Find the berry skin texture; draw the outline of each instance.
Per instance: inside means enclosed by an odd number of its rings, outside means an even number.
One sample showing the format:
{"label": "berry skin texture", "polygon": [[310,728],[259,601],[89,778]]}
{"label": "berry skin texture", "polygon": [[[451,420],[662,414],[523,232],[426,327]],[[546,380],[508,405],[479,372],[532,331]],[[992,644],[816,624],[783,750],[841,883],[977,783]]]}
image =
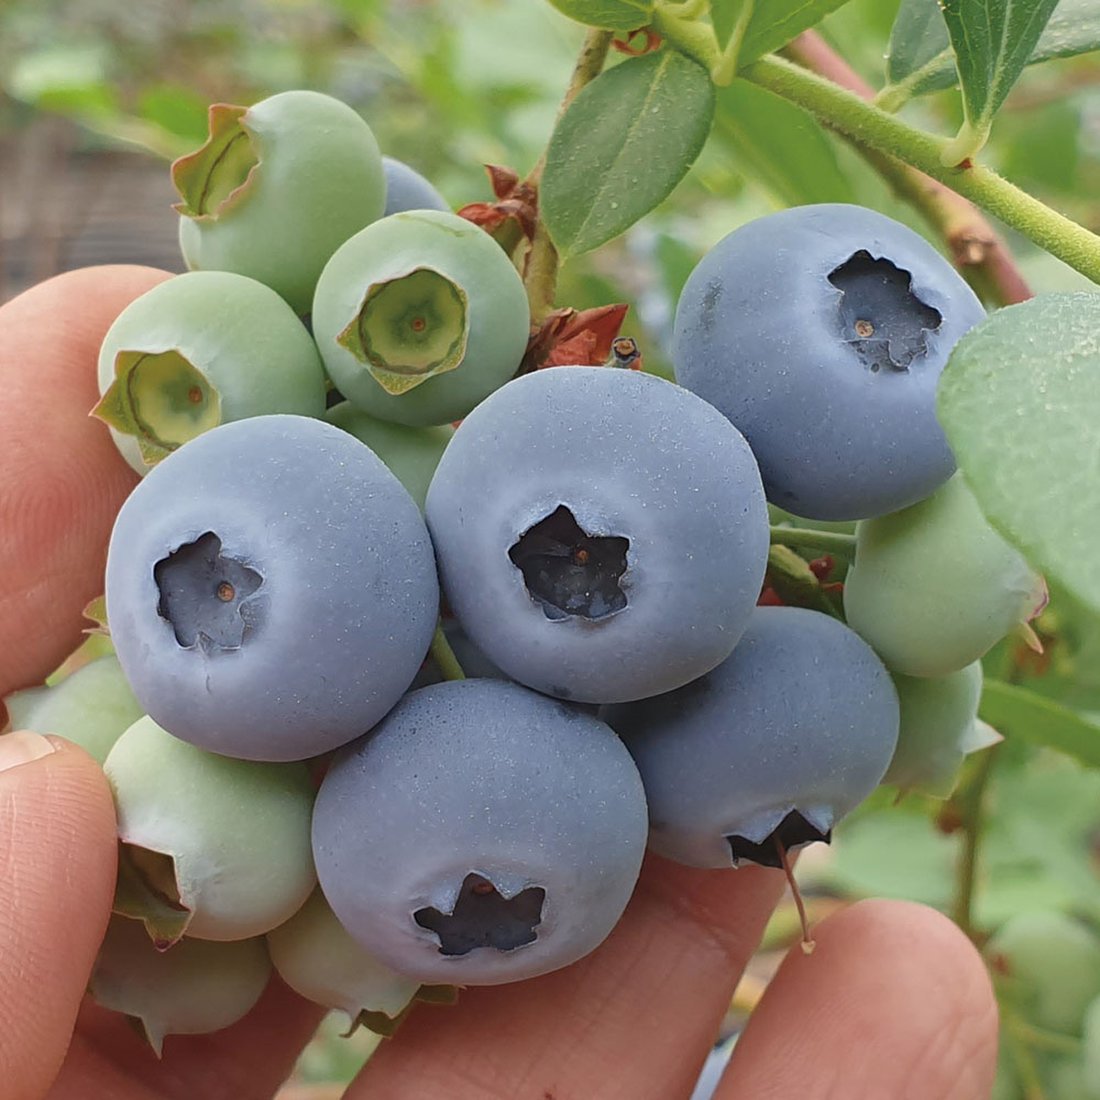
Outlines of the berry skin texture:
{"label": "berry skin texture", "polygon": [[101,764],[122,733],[145,713],[132,693],[116,657],[105,655],[78,669],[57,684],[17,691],[4,699],[12,728],[30,730],[43,734],[55,734],[79,745]]}
{"label": "berry skin texture", "polygon": [[1021,985],[1029,1009],[1028,1018],[1040,1027],[1067,1034],[1080,1034],[1087,1009],[1092,1001],[1100,995],[1100,939],[1085,925],[1057,910],[1041,910],[1013,914],[988,942],[984,950],[995,972],[1005,975]]}
{"label": "berry skin texture", "polygon": [[434,685],[409,694],[370,734],[338,755],[320,788],[314,813],[313,844],[322,888],[340,922],[366,949],[403,974],[427,984],[490,985],[529,978],[572,963],[597,947],[616,924],[637,881],[646,839],[645,799],[636,769],[618,739],[601,721],[514,684],[492,680],[463,680]]}
{"label": "berry skin texture", "polygon": [[907,506],[929,495],[951,475],[956,465],[935,414],[936,383],[954,343],[986,314],[968,285],[926,241],[906,227],[874,211],[843,203],[791,208],[746,224],[723,239],[706,255],[688,279],[677,307],[673,353],[677,380],[721,410],[742,431],[757,457],[769,501],[796,515],[819,520],[847,520],[875,516]]}
{"label": "berry skin texture", "polygon": [[180,196],[180,245],[190,269],[231,271],[257,279],[279,293],[297,313],[308,313],[318,275],[337,247],[362,228],[383,215],[386,186],[380,151],[370,127],[354,110],[336,99],[311,91],[288,91],[269,97],[248,108],[217,104],[210,111],[210,137],[204,146],[173,164],[172,177]]}
{"label": "berry skin texture", "polygon": [[407,689],[428,650],[438,611],[438,587],[430,540],[415,502],[369,448],[336,427],[299,416],[266,416],[228,424],[206,433],[163,461],[137,487],[119,511],[108,552],[106,594],[109,622],[119,660],[145,712],[176,736],[207,749],[250,760],[294,760],[315,756],[348,742],[378,721]]}
{"label": "berry skin texture", "polygon": [[318,352],[302,322],[275,292],[253,279],[226,272],[190,272],[161,283],[129,305],[111,326],[101,348],[98,367],[100,393],[105,395],[95,412],[110,425],[113,439],[130,465],[140,474],[188,440],[219,424],[270,413],[290,413],[319,418],[325,410],[325,376]]}
{"label": "berry skin texture", "polygon": [[600,715],[619,733],[639,768],[649,804],[651,849],[688,867],[715,868],[735,866],[742,858],[774,867],[780,864],[776,841],[785,850],[827,837],[837,821],[862,801],[882,779],[894,751],[898,727],[898,700],[886,669],[863,641],[837,620],[817,612],[791,607],[758,607],[732,655],[714,671],[673,693],[603,710]]}
{"label": "berry skin texture", "polygon": [[524,283],[505,253],[487,233],[456,215],[437,211],[415,211],[389,216],[355,235],[335,253],[319,279],[311,316],[316,342],[332,381],[354,406],[377,418],[413,426],[438,425],[457,421],[516,373],[527,346],[530,318]]}
{"label": "berry skin texture", "polygon": [[769,541],[765,503],[756,465],[745,441],[716,410],[678,386],[639,372],[569,365],[536,372],[512,381],[478,407],[456,431],[429,489],[426,512],[448,601],[470,641],[509,676],[543,693],[580,702],[621,702],[669,691],[709,671],[728,656],[747,623],[760,590]]}
{"label": "berry skin texture", "polygon": [[112,749],[103,767],[115,796],[120,838],[120,882],[115,911],[144,920],[151,938],[161,946],[176,942],[183,935],[221,942],[262,935],[290,918],[304,903],[317,883],[310,847],[310,822],[314,792],[308,769],[302,763],[276,764],[242,761],[206,752],[171,736],[146,716],[129,728]]}
{"label": "berry skin texture", "polygon": [[165,1036],[172,1034],[203,1034],[223,1029],[243,1018],[258,1001],[271,976],[271,965],[262,939],[254,938],[225,944],[186,938],[167,951],[157,951],[138,922],[117,916],[112,917],[88,986],[93,999],[102,1006],[135,1019],[159,1058]]}
{"label": "berry skin texture", "polygon": [[267,940],[272,962],[283,980],[300,995],[325,1007],[343,1012],[347,1016],[349,1027],[355,1027],[362,1014],[379,1013],[393,1020],[408,1006],[419,989],[419,983],[394,971],[364,950],[342,926],[319,889],[291,919],[268,934]]}
{"label": "berry skin texture", "polygon": [[858,528],[855,557],[844,584],[844,607],[848,624],[870,644],[892,671],[915,677],[944,677],[978,660],[1000,639],[1035,616],[1046,603],[1046,586],[1021,557],[985,520],[973,495],[958,474],[931,497],[900,512],[861,523]]}
{"label": "berry skin texture", "polygon": [[388,156],[382,156],[386,185],[385,216],[417,209],[429,209],[449,212],[451,208],[447,201],[425,177],[403,162]]}
{"label": "berry skin texture", "polygon": [[981,662],[976,661],[957,672],[933,679],[911,677],[895,674],[893,678],[900,705],[900,726],[897,748],[883,782],[896,786],[906,792],[915,791],[943,799],[953,793],[965,755],[1000,742],[1001,736],[977,717],[983,679]]}
{"label": "berry skin texture", "polygon": [[348,432],[369,447],[395,475],[423,511],[428,487],[440,459],[453,434],[453,430],[449,425],[415,428],[377,419],[357,409],[345,400],[330,409],[323,415],[326,421]]}

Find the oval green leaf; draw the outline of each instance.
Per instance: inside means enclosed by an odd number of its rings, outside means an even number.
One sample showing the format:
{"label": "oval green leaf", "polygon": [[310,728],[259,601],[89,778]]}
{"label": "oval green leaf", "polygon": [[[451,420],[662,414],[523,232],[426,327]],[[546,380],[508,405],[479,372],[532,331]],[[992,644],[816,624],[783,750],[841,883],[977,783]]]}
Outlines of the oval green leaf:
{"label": "oval green leaf", "polygon": [[840,168],[834,147],[820,126],[809,112],[756,85],[739,79],[718,90],[714,129],[715,140],[729,152],[736,168],[765,187],[776,199],[788,206],[816,203],[854,203],[856,199],[853,187]]}
{"label": "oval green leaf", "polygon": [[740,64],[744,65],[786,44],[799,34],[815,25],[825,16],[843,6],[849,0],[755,0],[754,10],[743,38],[739,56]]}
{"label": "oval green leaf", "polygon": [[980,708],[981,718],[1007,736],[1019,738],[1035,745],[1055,749],[1092,768],[1100,768],[1100,726],[1073,710],[1049,698],[1038,695],[1022,687],[998,681],[985,681]]}
{"label": "oval green leaf", "polygon": [[602,74],[579,93],[559,121],[550,140],[540,194],[540,211],[554,244],[564,256],[586,252],[618,236],[667,197],[695,161],[707,137],[714,111],[714,89],[704,68],[670,49],[626,61]]}
{"label": "oval green leaf", "polygon": [[993,118],[1030,58],[1058,0],[942,0],[942,12],[955,53],[963,99],[965,120],[958,134],[945,150],[943,156],[944,164],[956,164],[976,154],[988,140]]}
{"label": "oval green leaf", "polygon": [[[947,27],[936,0],[903,0],[891,33],[887,56],[887,84],[877,101],[892,111],[911,98],[953,86],[958,82],[958,73]],[[1100,48],[1100,0],[1060,0],[1026,63],[1032,64],[1060,57],[1074,56]]]}
{"label": "oval green leaf", "polygon": [[1086,292],[1050,294],[997,312],[962,338],[954,349],[939,385],[938,413],[961,470],[988,520],[1038,568],[1093,610],[1100,612],[1100,574],[1095,560],[1100,538],[1100,477],[1097,472],[1100,445],[1100,295]]}
{"label": "oval green leaf", "polygon": [[649,24],[653,4],[650,0],[550,0],[551,5],[569,18],[586,25],[622,32],[629,32]]}

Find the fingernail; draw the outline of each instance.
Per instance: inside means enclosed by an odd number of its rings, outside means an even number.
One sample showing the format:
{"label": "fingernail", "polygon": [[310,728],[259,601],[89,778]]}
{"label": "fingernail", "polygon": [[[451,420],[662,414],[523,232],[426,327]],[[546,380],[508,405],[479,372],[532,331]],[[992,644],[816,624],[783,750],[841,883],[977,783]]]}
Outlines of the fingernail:
{"label": "fingernail", "polygon": [[20,730],[0,736],[0,772],[14,768],[41,758],[56,750],[56,746],[45,737],[35,732]]}

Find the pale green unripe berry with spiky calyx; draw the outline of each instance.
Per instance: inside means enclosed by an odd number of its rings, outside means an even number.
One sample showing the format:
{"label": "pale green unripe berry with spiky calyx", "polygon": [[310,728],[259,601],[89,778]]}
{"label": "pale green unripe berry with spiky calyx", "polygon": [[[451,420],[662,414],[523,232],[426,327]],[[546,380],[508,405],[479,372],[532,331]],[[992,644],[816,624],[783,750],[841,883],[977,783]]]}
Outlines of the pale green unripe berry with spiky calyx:
{"label": "pale green unripe berry with spiky calyx", "polygon": [[454,431],[449,425],[430,426],[418,428],[377,419],[344,401],[328,410],[324,418],[330,423],[350,433],[368,446],[386,465],[402,484],[423,511],[428,487],[441,457]]}
{"label": "pale green unripe berry with spiky calyx", "polygon": [[159,1057],[165,1036],[173,1034],[202,1034],[226,1028],[244,1017],[258,1001],[270,978],[272,966],[262,939],[254,938],[226,944],[186,938],[167,951],[157,951],[139,922],[115,915],[111,920],[88,985],[92,998],[104,1007],[127,1015],[136,1021]]}
{"label": "pale green unripe berry with spiky calyx", "polygon": [[332,257],[318,281],[312,316],[314,334],[330,378],[354,406],[378,418],[412,426],[439,425],[458,420],[516,373],[526,349],[530,324],[529,307],[521,278],[500,246],[481,229],[456,215],[434,211],[413,211],[385,217],[352,237]]}
{"label": "pale green unripe berry with spiky calyx", "polygon": [[303,763],[262,763],[237,760],[211,753],[174,738],[146,716],[125,731],[103,765],[114,792],[119,824],[120,864],[115,911],[142,920],[157,946],[170,946],[184,935],[213,940],[236,940],[264,934],[288,919],[305,902],[316,883],[310,840],[310,825],[314,793],[308,770]]}
{"label": "pale green unripe berry with spiky calyx", "polygon": [[233,271],[260,280],[283,296],[298,313],[308,313],[317,278],[328,259],[344,241],[384,213],[386,186],[380,151],[370,127],[350,106],[328,96],[310,91],[288,91],[265,99],[248,108],[217,103],[210,108],[210,137],[200,149],[174,162],[171,175],[182,200],[175,208],[181,213],[180,242],[185,260],[192,269]]}
{"label": "pale green unripe berry with spiky calyx", "polygon": [[883,783],[941,798],[947,798],[955,788],[964,756],[1001,741],[1000,735],[977,717],[983,679],[981,663],[977,661],[945,677],[921,678],[892,674],[900,705],[900,723],[897,747]]}
{"label": "pale green unripe berry with spiky calyx", "polygon": [[325,409],[325,373],[315,346],[302,321],[276,293],[258,281],[234,273],[209,271],[185,273],[158,285],[131,303],[109,329],[100,350],[98,371],[101,400],[93,412],[108,424],[122,455],[141,474],[184,443],[219,424],[264,414],[283,413],[320,417]]}
{"label": "pale green unripe berry with spiky calyx", "polygon": [[13,728],[31,730],[43,734],[56,734],[80,746],[102,764],[112,747],[125,730],[145,713],[134,697],[115,655],[106,655],[88,663],[54,685],[31,688],[13,693],[4,700]]}
{"label": "pale green unripe berry with spiky calyx", "polygon": [[1080,1034],[1087,1008],[1100,994],[1100,937],[1086,925],[1059,911],[1043,910],[1014,914],[988,941],[985,951],[994,972],[1008,983],[1012,998],[1025,1006],[1030,1021],[1040,1027],[1069,1034]]}
{"label": "pale green unripe berry with spiky calyx", "polygon": [[290,987],[306,998],[326,1007],[346,1013],[350,1027],[362,1022],[370,1028],[376,1016],[393,1021],[407,1008],[420,987],[418,982],[399,974],[365,950],[342,926],[318,888],[304,906],[287,922],[268,934],[268,945],[275,968]]}
{"label": "pale green unripe berry with spiky calyx", "polygon": [[939,677],[958,671],[984,655],[998,641],[1015,629],[1024,629],[1046,603],[1046,586],[1021,555],[990,526],[961,476],[956,474],[933,495],[908,508],[859,523],[854,561],[844,583],[844,607],[848,623],[873,647],[891,671],[918,677]]}

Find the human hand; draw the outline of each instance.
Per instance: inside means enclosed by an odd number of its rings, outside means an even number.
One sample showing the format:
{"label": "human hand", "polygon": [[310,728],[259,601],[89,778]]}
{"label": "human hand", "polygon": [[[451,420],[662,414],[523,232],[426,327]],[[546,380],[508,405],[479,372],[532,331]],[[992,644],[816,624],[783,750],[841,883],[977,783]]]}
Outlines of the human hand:
{"label": "human hand", "polygon": [[[519,985],[468,989],[452,1009],[420,1008],[383,1044],[346,1094],[346,1098],[552,1100],[686,1100],[748,958],[784,885],[782,873],[750,865],[735,872],[696,871],[651,856],[624,918],[599,950],[571,967]],[[154,1100],[246,1100],[274,1095],[322,1015],[275,979],[256,1008],[240,1024],[210,1036],[169,1037],[160,1062],[122,1019],[82,998],[109,914],[115,878],[115,826],[109,789],[97,765],[74,745],[23,734],[0,738],[0,1088],[4,1100]],[[989,1095],[994,1071],[997,1019],[990,982],[978,954],[953,924],[932,910],[904,902],[865,901],[840,911],[816,927],[814,955],[792,950],[754,1014],[715,1097],[719,1100],[906,1098],[912,1100],[980,1100]],[[136,480],[99,424],[86,415],[96,400],[95,363],[99,342],[121,308],[167,275],[144,267],[87,269],[54,279],[0,308],[0,695],[41,681],[78,643],[84,604],[101,592],[107,541],[114,515]]]}

